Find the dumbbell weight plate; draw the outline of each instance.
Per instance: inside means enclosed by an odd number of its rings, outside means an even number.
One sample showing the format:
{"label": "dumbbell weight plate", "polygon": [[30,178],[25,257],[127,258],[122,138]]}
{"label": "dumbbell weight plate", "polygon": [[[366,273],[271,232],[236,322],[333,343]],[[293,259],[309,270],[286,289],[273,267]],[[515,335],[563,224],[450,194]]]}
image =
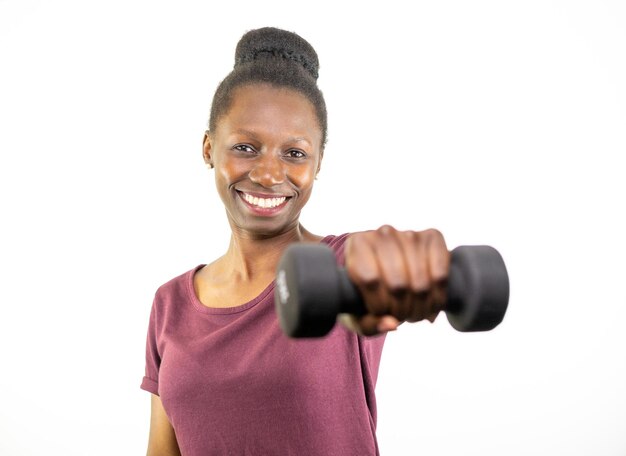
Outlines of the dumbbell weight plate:
{"label": "dumbbell weight plate", "polygon": [[508,307],[509,291],[509,280],[507,270],[502,257],[498,251],[492,247],[484,245],[478,246],[460,246],[452,250],[445,311],[449,322],[456,330],[463,332],[486,331],[491,330],[501,323]]}
{"label": "dumbbell weight plate", "polygon": [[327,334],[335,324],[342,298],[341,284],[337,272],[337,262],[333,251],[320,244],[299,243],[290,245],[280,261],[276,278],[275,299],[280,325],[284,333],[290,337],[319,337]]}

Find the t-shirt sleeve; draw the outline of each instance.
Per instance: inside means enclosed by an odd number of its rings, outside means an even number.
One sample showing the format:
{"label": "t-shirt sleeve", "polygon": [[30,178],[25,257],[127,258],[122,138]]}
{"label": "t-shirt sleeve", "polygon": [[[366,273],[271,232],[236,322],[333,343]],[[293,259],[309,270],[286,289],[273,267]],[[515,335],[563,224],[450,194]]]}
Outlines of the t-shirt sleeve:
{"label": "t-shirt sleeve", "polygon": [[151,310],[148,328],[146,347],[146,358],[145,373],[140,388],[156,395],[159,395],[158,390],[158,380],[161,357],[159,353],[157,344],[156,303],[156,298]]}

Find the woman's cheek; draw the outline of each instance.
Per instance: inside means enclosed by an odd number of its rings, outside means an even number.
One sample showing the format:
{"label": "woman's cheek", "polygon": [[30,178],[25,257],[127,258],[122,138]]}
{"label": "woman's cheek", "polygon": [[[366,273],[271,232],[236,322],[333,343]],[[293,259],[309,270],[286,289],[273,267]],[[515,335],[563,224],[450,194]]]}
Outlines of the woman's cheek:
{"label": "woman's cheek", "polygon": [[222,178],[226,183],[230,183],[239,179],[241,175],[246,174],[246,169],[245,164],[235,159],[231,158],[224,158],[220,160],[219,167],[216,163],[216,169],[219,169],[219,172]]}
{"label": "woman's cheek", "polygon": [[309,167],[299,170],[292,174],[292,182],[300,188],[304,188],[312,185],[315,176],[315,172],[314,167]]}

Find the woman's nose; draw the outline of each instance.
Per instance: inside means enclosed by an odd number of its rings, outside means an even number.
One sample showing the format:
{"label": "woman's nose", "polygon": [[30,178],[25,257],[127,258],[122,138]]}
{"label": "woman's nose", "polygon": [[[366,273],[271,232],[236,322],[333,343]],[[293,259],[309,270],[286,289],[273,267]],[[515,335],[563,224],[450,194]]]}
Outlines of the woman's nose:
{"label": "woman's nose", "polygon": [[269,188],[284,182],[285,178],[285,171],[282,163],[279,157],[272,156],[271,154],[268,154],[260,158],[250,172],[249,177],[252,181],[264,187]]}

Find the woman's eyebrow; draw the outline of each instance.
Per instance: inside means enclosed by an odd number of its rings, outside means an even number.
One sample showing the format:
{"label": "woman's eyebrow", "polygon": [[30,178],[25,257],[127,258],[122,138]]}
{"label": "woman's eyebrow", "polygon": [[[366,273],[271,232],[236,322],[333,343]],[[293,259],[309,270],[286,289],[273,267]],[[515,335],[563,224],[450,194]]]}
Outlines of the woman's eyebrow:
{"label": "woman's eyebrow", "polygon": [[290,143],[299,142],[306,142],[307,144],[311,144],[311,142],[305,137],[290,137],[286,142]]}
{"label": "woman's eyebrow", "polygon": [[[233,131],[233,134],[236,134],[250,137],[251,138],[257,140],[259,139],[258,135],[252,131],[240,128]],[[302,136],[293,137],[289,137],[284,143],[290,143],[305,142],[310,145],[312,144],[310,140],[306,137]]]}
{"label": "woman's eyebrow", "polygon": [[254,132],[244,129],[237,129],[232,132],[235,134],[237,134],[247,136],[256,139],[258,139],[258,137]]}

